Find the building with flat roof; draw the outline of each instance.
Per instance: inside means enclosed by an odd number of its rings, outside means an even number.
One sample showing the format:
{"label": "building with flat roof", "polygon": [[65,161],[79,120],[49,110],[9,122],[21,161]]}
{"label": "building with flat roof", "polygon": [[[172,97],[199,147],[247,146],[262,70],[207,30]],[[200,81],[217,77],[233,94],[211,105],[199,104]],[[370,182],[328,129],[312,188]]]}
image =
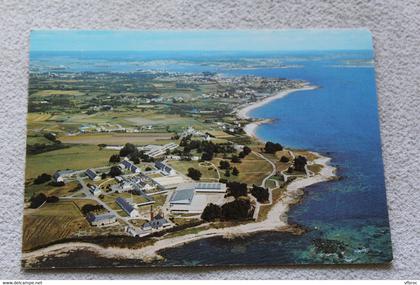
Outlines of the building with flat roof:
{"label": "building with flat roof", "polygon": [[130,217],[138,217],[139,215],[138,211],[127,201],[123,198],[120,197],[116,198],[115,202],[120,206],[123,211],[127,213]]}
{"label": "building with flat roof", "polygon": [[179,175],[174,175],[176,176],[167,176],[152,178],[153,182],[157,185],[159,189],[163,190],[174,189],[181,184],[183,184],[185,181],[183,177]]}
{"label": "building with flat roof", "polygon": [[195,191],[197,192],[201,192],[218,193],[216,192],[222,193],[226,193],[226,184],[222,183],[214,182],[216,183],[201,182],[196,184],[195,185]]}
{"label": "building with flat roof", "polygon": [[210,203],[221,205],[225,202],[226,185],[222,183],[191,183],[189,184],[185,184],[178,186],[176,190],[172,194],[169,200],[169,208],[172,213],[194,213],[198,214],[202,213],[205,207]]}
{"label": "building with flat roof", "polygon": [[87,221],[93,226],[103,226],[115,223],[117,220],[115,215],[110,213],[108,213],[96,215],[92,213],[88,213],[86,217]]}

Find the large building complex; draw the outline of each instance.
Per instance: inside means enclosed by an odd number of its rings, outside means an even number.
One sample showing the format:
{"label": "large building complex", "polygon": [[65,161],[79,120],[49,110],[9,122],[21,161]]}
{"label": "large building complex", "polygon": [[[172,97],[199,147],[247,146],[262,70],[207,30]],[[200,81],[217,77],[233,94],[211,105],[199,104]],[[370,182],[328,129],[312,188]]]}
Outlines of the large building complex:
{"label": "large building complex", "polygon": [[223,204],[226,191],[226,184],[222,183],[193,183],[189,184],[185,184],[178,186],[176,190],[173,193],[169,201],[169,208],[172,213],[194,213],[198,214],[202,213],[204,209],[209,203],[218,204]]}

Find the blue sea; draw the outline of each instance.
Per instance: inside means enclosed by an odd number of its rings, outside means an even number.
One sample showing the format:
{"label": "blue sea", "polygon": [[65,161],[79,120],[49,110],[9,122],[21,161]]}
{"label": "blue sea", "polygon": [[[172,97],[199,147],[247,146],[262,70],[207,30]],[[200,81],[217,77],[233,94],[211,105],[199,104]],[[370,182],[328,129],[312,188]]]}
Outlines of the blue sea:
{"label": "blue sea", "polygon": [[[392,260],[392,252],[385,190],[374,71],[372,51],[316,51],[312,52],[248,53],[227,52],[223,53],[138,53],[134,52],[120,53],[31,53],[31,70],[47,71],[58,66],[66,72],[90,71],[95,72],[132,72],[138,70],[163,70],[181,72],[195,72],[210,71],[232,76],[248,74],[276,78],[301,79],[320,88],[314,90],[298,91],[252,111],[252,117],[274,119],[273,123],[259,126],[256,133],[261,139],[274,141],[288,147],[305,149],[320,152],[332,158],[332,162],[338,169],[339,180],[319,184],[306,188],[302,202],[292,207],[289,216],[289,223],[298,224],[308,229],[307,233],[300,236],[284,233],[273,232],[259,233],[243,238],[228,240],[219,237],[201,240],[159,252],[165,259],[163,265],[269,264],[324,263],[382,263]],[[245,58],[255,60],[276,59],[283,67],[230,69],[220,62],[238,62]],[[314,243],[316,239],[337,241],[345,246],[340,255],[323,252],[316,249]],[[215,60],[220,64],[207,64]]]}

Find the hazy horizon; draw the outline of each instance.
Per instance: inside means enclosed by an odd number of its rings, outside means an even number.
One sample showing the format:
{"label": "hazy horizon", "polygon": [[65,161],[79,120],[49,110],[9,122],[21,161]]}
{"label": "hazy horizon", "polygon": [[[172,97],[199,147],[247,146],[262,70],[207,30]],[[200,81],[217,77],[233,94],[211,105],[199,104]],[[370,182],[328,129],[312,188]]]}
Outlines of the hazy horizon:
{"label": "hazy horizon", "polygon": [[182,30],[128,31],[81,30],[37,30],[31,32],[31,52],[40,51],[108,51],[135,51],[142,52],[151,51],[191,52],[195,51],[206,52],[279,52],[291,51],[368,50],[372,50],[372,38],[370,32],[365,29],[287,29],[283,30]]}

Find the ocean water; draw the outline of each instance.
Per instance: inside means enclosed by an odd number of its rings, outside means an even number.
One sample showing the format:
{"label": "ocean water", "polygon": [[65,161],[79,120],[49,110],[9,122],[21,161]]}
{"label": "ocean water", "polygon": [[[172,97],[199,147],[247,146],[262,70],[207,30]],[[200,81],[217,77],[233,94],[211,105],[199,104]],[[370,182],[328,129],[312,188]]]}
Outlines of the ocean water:
{"label": "ocean water", "polygon": [[[63,54],[31,54],[31,66],[43,71],[54,66],[64,67],[66,71],[97,71],[130,72],[141,69],[152,69],[185,72],[215,71],[231,76],[249,74],[268,77],[278,77],[292,79],[302,79],[320,88],[313,90],[299,91],[254,110],[250,115],[256,118],[274,118],[274,123],[260,126],[256,133],[261,139],[278,142],[288,147],[308,149],[322,153],[332,158],[332,162],[338,169],[340,180],[322,183],[306,188],[302,202],[292,207],[288,221],[305,227],[310,231],[302,236],[273,232],[259,233],[243,238],[228,240],[219,237],[196,241],[176,248],[166,249],[159,253],[166,258],[162,265],[266,264],[325,263],[380,263],[392,260],[392,253],[384,182],[374,70],[371,51],[326,51],[322,52],[291,52],[256,54],[222,53],[166,54],[162,53],[148,54],[129,53],[125,54]],[[243,58],[276,58],[288,68],[250,69],[229,69],[222,65],[210,65],[205,62],[217,59],[236,62]],[[317,250],[314,243],[316,239],[332,240],[345,245],[340,255],[330,254]],[[171,62],[170,59],[178,59],[177,63]]]}
{"label": "ocean water", "polygon": [[[202,263],[244,264],[249,262],[259,264],[304,263],[378,263],[391,261],[392,253],[385,190],[374,69],[371,62],[371,53],[367,51],[346,53],[330,52],[294,55],[290,62],[299,64],[301,68],[247,70],[233,72],[233,74],[250,74],[262,76],[305,80],[320,88],[313,90],[299,91],[254,110],[249,114],[253,117],[274,119],[273,123],[260,126],[257,130],[257,136],[263,139],[278,142],[288,147],[308,149],[325,154],[332,158],[332,164],[337,166],[340,180],[322,183],[306,188],[303,201],[292,208],[289,214],[289,222],[307,227],[311,231],[303,236],[275,233],[261,233],[251,237],[229,241],[220,238],[204,240],[189,244],[179,248],[162,251],[163,255],[174,264],[179,261]],[[342,242],[346,246],[342,256],[317,252],[313,241],[318,238]]]}

